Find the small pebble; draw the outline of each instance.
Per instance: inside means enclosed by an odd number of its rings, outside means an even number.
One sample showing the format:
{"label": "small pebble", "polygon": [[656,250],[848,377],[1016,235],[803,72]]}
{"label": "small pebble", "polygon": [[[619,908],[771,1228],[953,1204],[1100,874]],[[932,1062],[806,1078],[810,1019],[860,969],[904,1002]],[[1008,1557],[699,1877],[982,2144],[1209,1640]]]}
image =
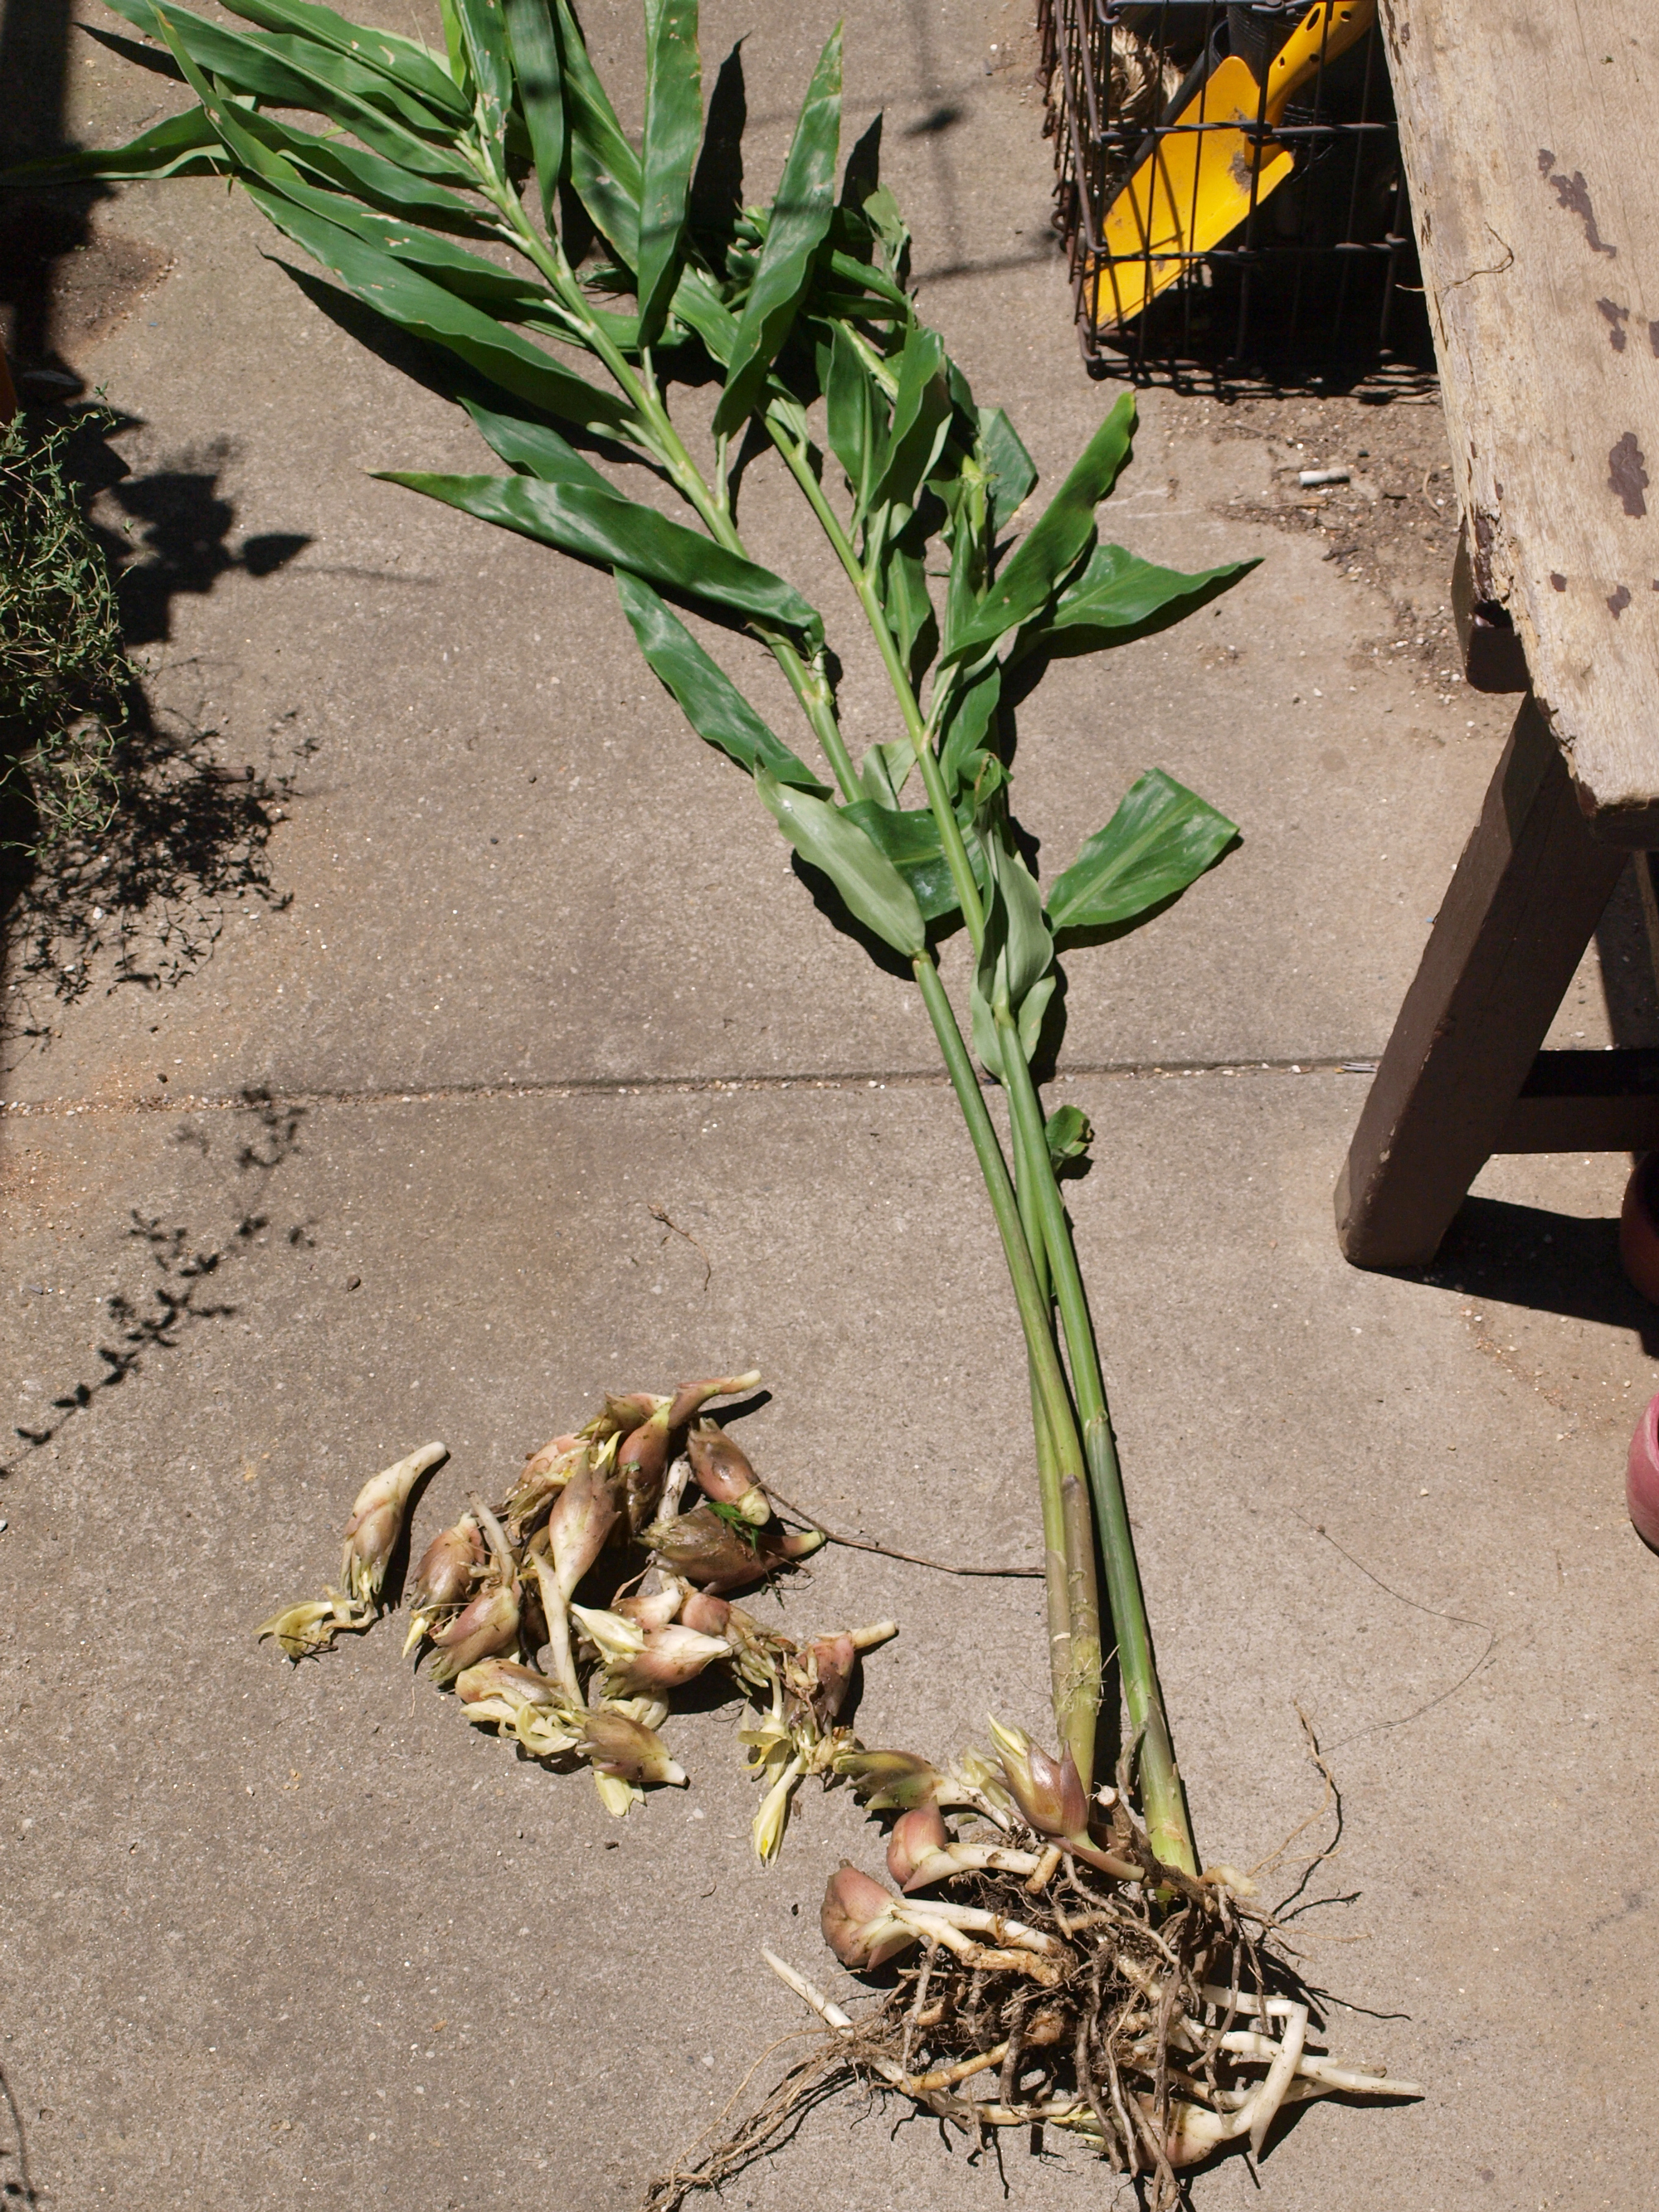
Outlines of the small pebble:
{"label": "small pebble", "polygon": [[361,1286],[361,1277],[355,1274],[348,1278],[345,1284],[345,1289],[349,1291],[353,1291]]}

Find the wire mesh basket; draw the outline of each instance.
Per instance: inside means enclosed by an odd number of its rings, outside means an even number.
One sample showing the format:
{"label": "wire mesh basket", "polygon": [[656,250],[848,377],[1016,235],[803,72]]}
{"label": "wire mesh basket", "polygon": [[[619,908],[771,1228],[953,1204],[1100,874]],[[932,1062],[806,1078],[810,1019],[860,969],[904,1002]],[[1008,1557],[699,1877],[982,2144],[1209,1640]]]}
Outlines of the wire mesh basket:
{"label": "wire mesh basket", "polygon": [[1391,90],[1373,6],[1286,0],[1038,0],[1049,131],[1056,143],[1056,224],[1066,247],[1083,354],[1094,371],[1151,376],[1200,363],[1282,380],[1288,368],[1412,373],[1428,357]]}

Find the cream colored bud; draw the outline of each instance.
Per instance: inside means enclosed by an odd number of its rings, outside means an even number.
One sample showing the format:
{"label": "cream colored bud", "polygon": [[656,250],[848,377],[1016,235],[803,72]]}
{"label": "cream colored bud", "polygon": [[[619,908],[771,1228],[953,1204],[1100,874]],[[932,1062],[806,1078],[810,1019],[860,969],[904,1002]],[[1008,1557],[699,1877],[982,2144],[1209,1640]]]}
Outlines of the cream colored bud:
{"label": "cream colored bud", "polygon": [[616,1710],[602,1706],[581,1716],[582,1735],[580,1748],[598,1771],[622,1781],[637,1784],[653,1783],[683,1787],[688,1779],[683,1769],[673,1760],[655,1729]]}
{"label": "cream colored bud", "polygon": [[289,1660],[297,1661],[331,1648],[336,1635],[343,1631],[361,1632],[372,1625],[376,1617],[375,1607],[367,1601],[343,1598],[331,1590],[323,1600],[301,1601],[281,1611],[257,1628],[256,1639],[273,1637]]}
{"label": "cream colored bud", "polygon": [[615,1600],[613,1611],[646,1630],[666,1626],[677,1618],[687,1595],[687,1587],[671,1577],[664,1577],[658,1590]]}
{"label": "cream colored bud", "polygon": [[447,1448],[441,1443],[432,1443],[389,1467],[367,1482],[358,1493],[345,1532],[341,1574],[348,1595],[369,1603],[378,1603],[386,1565],[400,1532],[409,1497],[416,1480],[447,1456]]}
{"label": "cream colored bud", "polygon": [[903,1810],[939,1802],[939,1795],[945,1788],[945,1779],[930,1763],[918,1756],[895,1750],[858,1750],[840,1754],[835,1762],[836,1772],[850,1779],[856,1796],[869,1811]]}
{"label": "cream colored bud", "polygon": [[724,1638],[707,1636],[677,1623],[646,1632],[641,1650],[619,1658],[607,1670],[606,1683],[611,1693],[624,1697],[664,1691],[682,1686],[697,1676],[713,1662],[730,1656],[730,1647]]}

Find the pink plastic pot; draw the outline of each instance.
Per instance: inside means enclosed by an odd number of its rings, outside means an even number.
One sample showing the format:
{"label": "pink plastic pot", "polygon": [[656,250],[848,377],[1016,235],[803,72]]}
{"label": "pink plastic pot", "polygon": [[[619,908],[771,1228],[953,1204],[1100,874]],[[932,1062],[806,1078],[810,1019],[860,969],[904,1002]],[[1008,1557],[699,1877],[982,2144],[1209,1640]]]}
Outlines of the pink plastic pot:
{"label": "pink plastic pot", "polygon": [[1629,1517],[1637,1532],[1650,1547],[1659,1552],[1659,1395],[1647,1405],[1632,1439],[1627,1462],[1626,1496]]}
{"label": "pink plastic pot", "polygon": [[1622,1266],[1629,1281],[1642,1297],[1659,1304],[1659,1152],[1650,1152],[1640,1161],[1629,1179],[1622,1203],[1620,1231],[1620,1251]]}

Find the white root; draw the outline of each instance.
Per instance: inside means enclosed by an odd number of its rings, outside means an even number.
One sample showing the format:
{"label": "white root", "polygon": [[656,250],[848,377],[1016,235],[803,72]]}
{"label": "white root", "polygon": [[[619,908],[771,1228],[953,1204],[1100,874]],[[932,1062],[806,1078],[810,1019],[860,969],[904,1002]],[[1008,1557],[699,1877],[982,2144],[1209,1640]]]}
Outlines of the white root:
{"label": "white root", "polygon": [[907,1899],[897,1909],[900,1917],[913,1925],[944,1923],[955,1929],[990,1934],[998,1944],[1006,1944],[1042,1954],[1052,1953],[1055,1948],[1053,1938],[1016,1920],[979,1908],[962,1906],[931,1899],[918,1903]]}
{"label": "white root", "polygon": [[[1247,2136],[1257,2157],[1275,2118],[1285,2106],[1336,2094],[1413,2098],[1425,2094],[1413,2081],[1389,2078],[1382,2068],[1346,2067],[1304,2051],[1310,2008],[1284,1996],[1255,1997],[1204,1987],[1204,2002],[1225,2011],[1285,2022],[1279,2039],[1251,2029],[1230,2030],[1220,2035],[1182,2012],[1170,2023],[1176,2039],[1197,2050],[1206,2044],[1235,2057],[1267,2063],[1267,2075],[1251,2087],[1213,2092],[1214,2110],[1183,2096],[1171,2100],[1167,2137],[1171,2161],[1177,2166],[1194,2164],[1220,2146]],[[968,1949],[963,1929],[994,1930],[1005,1943],[1026,1939],[1033,1948],[1053,1948],[1049,1940],[1015,1922],[972,1908],[930,1905],[922,1912],[907,1904],[904,1917],[934,1924],[917,1931],[955,1951]],[[1092,2106],[1084,2099],[1061,2095],[1035,2105],[1011,2106],[988,2101],[973,2106],[975,2123],[997,2127],[1029,2125],[1038,2121],[1069,2129],[1087,2141],[1102,2142]],[[923,2098],[1002,2063],[1006,2042],[924,2075],[913,2075],[889,2057],[872,2057],[868,2062],[883,2080],[908,2095]],[[768,1948],[762,1954],[779,1978],[838,2034],[856,2033],[850,2015]],[[1128,2055],[1151,2064],[1158,2054],[1150,2042]],[[1136,2100],[1152,2118],[1150,2100],[1143,2095]]]}
{"label": "white root", "polygon": [[1242,2120],[1249,2112],[1251,2154],[1259,2158],[1268,2130],[1295,2075],[1302,2054],[1309,2019],[1308,2007],[1298,2004],[1292,2008],[1278,2054],[1273,2059],[1255,2102],[1237,2117]]}
{"label": "white root", "polygon": [[[954,1843],[933,1852],[917,1864],[907,1885],[907,1890],[947,1880],[965,1872],[991,1869],[1031,1876],[1033,1883],[1047,1864],[1047,1856],[1005,1846]],[[1037,1893],[1028,1882],[1028,1892]]]}

